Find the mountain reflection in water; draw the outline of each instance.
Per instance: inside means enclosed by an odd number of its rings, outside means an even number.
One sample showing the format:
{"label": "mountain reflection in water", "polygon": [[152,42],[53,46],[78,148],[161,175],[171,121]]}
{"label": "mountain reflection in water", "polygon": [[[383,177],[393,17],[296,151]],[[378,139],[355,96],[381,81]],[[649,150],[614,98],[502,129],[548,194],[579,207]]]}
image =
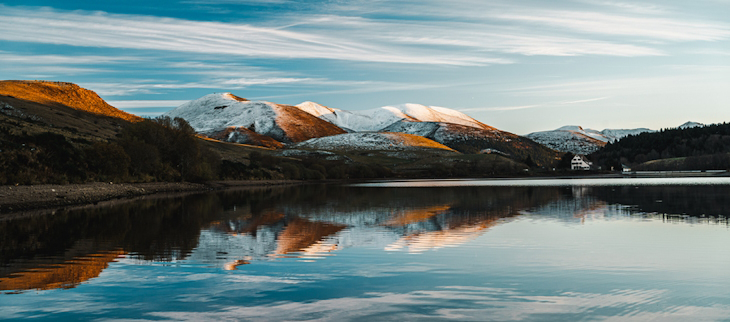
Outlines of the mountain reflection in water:
{"label": "mountain reflection in water", "polygon": [[366,245],[378,247],[384,251],[418,253],[437,248],[457,246],[473,240],[495,226],[521,216],[543,217],[574,222],[592,218],[637,216],[698,222],[681,216],[704,216],[707,222],[727,224],[729,208],[725,199],[730,191],[728,186],[690,186],[493,187],[372,188],[319,185],[237,190],[180,196],[145,198],[111,206],[57,211],[53,214],[0,219],[0,291],[18,291],[36,289],[71,288],[96,277],[113,262],[122,257],[151,262],[171,262],[191,258],[229,271],[256,261],[290,257],[308,259],[323,259],[341,249]]}

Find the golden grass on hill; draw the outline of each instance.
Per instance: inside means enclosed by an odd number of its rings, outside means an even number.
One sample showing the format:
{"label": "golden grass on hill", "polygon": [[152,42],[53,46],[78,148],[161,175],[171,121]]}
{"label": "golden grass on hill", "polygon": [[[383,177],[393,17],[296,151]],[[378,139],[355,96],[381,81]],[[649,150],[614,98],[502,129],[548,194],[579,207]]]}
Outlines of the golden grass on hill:
{"label": "golden grass on hill", "polygon": [[441,149],[456,152],[455,150],[447,146],[430,139],[420,136],[411,134],[390,132],[384,132],[383,134],[398,143],[404,146],[415,147],[428,148]]}
{"label": "golden grass on hill", "polygon": [[310,139],[347,133],[346,131],[333,124],[323,120],[296,107],[287,105],[280,105],[279,103],[275,109],[277,116],[277,125],[284,131],[287,138],[294,143],[305,141]]}
{"label": "golden grass on hill", "polygon": [[71,83],[44,81],[28,81],[9,80],[5,81],[0,81],[0,95],[11,96],[19,99],[38,103],[46,105],[62,105],[75,109],[106,116],[110,116],[130,121],[141,121],[142,118],[122,111],[108,104],[94,92]]}

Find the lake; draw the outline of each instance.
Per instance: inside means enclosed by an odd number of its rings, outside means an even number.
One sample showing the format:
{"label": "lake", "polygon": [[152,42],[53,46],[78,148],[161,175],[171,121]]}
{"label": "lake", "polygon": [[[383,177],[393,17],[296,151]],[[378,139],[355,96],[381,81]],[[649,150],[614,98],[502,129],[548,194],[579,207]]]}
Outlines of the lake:
{"label": "lake", "polygon": [[545,321],[592,320],[730,321],[730,225],[730,178],[485,180],[418,180],[362,183],[350,185],[310,185],[230,190],[196,194],[157,196],[42,214],[0,218],[0,319],[75,320],[275,320],[369,320]]}

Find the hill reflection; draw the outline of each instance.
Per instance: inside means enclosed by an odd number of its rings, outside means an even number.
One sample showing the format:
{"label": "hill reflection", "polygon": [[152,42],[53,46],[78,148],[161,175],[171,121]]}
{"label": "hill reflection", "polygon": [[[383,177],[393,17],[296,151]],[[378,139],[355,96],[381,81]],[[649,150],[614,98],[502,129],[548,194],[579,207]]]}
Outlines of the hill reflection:
{"label": "hill reflection", "polygon": [[146,261],[195,260],[225,269],[235,269],[258,260],[270,260],[280,257],[326,258],[345,248],[363,246],[376,247],[387,251],[422,252],[437,248],[455,246],[471,241],[496,226],[523,215],[536,216],[578,223],[588,218],[599,219],[614,216],[659,216],[673,214],[728,216],[725,197],[730,190],[727,186],[659,187],[456,187],[428,188],[365,188],[321,185],[237,190],[171,197],[145,198],[111,206],[56,212],[52,214],[0,220],[0,290],[9,291],[74,287],[97,276],[120,256]]}

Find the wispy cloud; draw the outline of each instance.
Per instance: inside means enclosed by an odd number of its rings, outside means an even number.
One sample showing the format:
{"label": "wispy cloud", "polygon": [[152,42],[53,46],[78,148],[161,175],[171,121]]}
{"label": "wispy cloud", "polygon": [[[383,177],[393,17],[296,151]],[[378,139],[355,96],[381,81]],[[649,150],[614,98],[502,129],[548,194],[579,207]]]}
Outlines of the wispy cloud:
{"label": "wispy cloud", "polygon": [[139,94],[158,94],[165,90],[198,89],[217,89],[224,88],[229,90],[242,89],[249,86],[260,85],[284,84],[301,82],[302,83],[306,82],[311,79],[303,78],[239,78],[224,80],[226,79],[211,80],[204,82],[149,82],[151,81],[129,83],[115,82],[110,83],[98,82],[81,83],[80,85],[95,91],[101,95],[118,96],[125,96]]}
{"label": "wispy cloud", "polygon": [[558,103],[560,104],[575,104],[591,102],[605,100],[609,98],[610,97],[600,97],[596,98],[586,99],[581,100],[569,101],[563,102]]}
{"label": "wispy cloud", "polygon": [[[663,49],[647,45],[646,39],[665,41],[715,41],[730,37],[730,28],[723,23],[700,22],[657,16],[645,17],[589,11],[526,9],[508,5],[495,6],[476,3],[471,11],[466,4],[450,6],[428,1],[425,5],[413,2],[390,6],[389,10],[398,10],[403,15],[423,13],[439,17],[431,20],[367,18],[367,5],[348,17],[337,13],[350,11],[340,10],[330,14],[310,15],[283,14],[255,25],[97,12],[61,11],[55,9],[0,6],[0,40],[78,46],[166,51],[223,56],[245,56],[275,59],[324,59],[368,62],[465,66],[515,63],[516,59],[508,55],[537,55],[560,56],[601,55],[630,57],[666,55]],[[624,38],[602,39],[593,35],[616,35]],[[534,25],[548,26],[553,29],[537,29]],[[464,18],[460,21],[453,20],[458,15]]]}
{"label": "wispy cloud", "polygon": [[4,72],[17,74],[27,78],[40,78],[55,77],[59,75],[74,75],[91,74],[110,73],[116,70],[112,68],[100,67],[100,65],[119,64],[139,61],[139,59],[133,57],[101,56],[97,55],[93,56],[82,55],[78,56],[52,55],[22,54],[13,53],[5,51],[0,51],[0,63]]}
{"label": "wispy cloud", "polygon": [[173,51],[208,54],[262,57],[269,58],[308,58],[397,63],[457,65],[481,65],[502,62],[482,55],[455,54],[434,50],[419,50],[373,43],[363,40],[333,37],[322,33],[289,31],[270,27],[260,27],[242,24],[194,21],[179,19],[91,12],[65,12],[48,9],[26,9],[0,6],[0,40],[57,44],[64,45]]}
{"label": "wispy cloud", "polygon": [[730,28],[725,24],[688,21],[657,17],[641,17],[625,16],[596,12],[574,11],[543,10],[538,12],[510,13],[494,15],[495,18],[540,24],[563,28],[582,33],[586,33],[640,37],[672,41],[715,41],[730,38]]}
{"label": "wispy cloud", "polygon": [[528,109],[542,107],[558,106],[565,105],[585,103],[604,100],[610,97],[597,97],[599,98],[581,99],[583,100],[565,101],[552,102],[537,104],[527,105],[511,106],[489,107],[481,107],[460,109],[458,110],[462,112],[487,111],[510,111]]}
{"label": "wispy cloud", "polygon": [[638,2],[609,1],[605,0],[582,0],[581,2],[615,8],[624,11],[636,13],[647,14],[661,14],[669,12],[666,7],[654,4]]}
{"label": "wispy cloud", "polygon": [[93,64],[116,63],[132,62],[141,60],[138,58],[134,57],[116,56],[88,55],[77,55],[73,56],[69,55],[48,55],[26,54],[20,54],[4,51],[0,51],[0,62],[13,63],[47,65],[84,65]]}
{"label": "wispy cloud", "polygon": [[534,105],[528,105],[512,106],[490,107],[480,107],[472,108],[460,109],[458,110],[462,112],[483,111],[506,111],[519,110],[533,108],[543,106],[540,104],[536,104]]}
{"label": "wispy cloud", "polygon": [[187,100],[112,100],[107,102],[113,106],[122,109],[150,108],[157,107],[177,107],[189,101]]}

